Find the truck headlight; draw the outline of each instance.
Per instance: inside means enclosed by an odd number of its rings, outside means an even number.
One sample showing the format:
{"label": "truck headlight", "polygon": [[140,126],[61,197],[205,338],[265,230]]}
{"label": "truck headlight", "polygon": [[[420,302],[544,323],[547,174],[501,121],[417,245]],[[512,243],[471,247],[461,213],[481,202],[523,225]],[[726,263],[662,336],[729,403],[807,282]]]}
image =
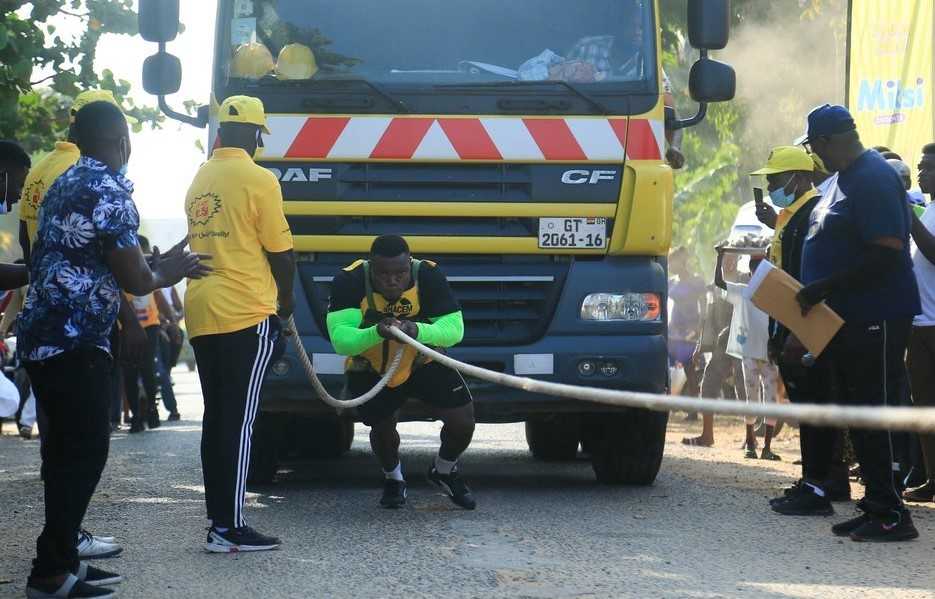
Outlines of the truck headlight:
{"label": "truck headlight", "polygon": [[646,293],[595,293],[587,295],[581,305],[581,316],[582,320],[601,321],[657,322],[661,320],[660,298],[658,294]]}

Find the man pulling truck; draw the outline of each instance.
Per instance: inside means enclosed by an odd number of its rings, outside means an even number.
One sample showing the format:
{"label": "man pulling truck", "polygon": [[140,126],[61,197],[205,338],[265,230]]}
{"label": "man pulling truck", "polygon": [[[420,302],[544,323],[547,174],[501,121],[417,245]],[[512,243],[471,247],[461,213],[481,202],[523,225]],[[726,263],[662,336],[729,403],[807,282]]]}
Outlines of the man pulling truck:
{"label": "man pulling truck", "polygon": [[463,339],[464,325],[461,309],[440,269],[432,262],[412,259],[406,240],[397,236],[381,236],[373,242],[369,259],[356,261],[338,274],[333,281],[327,324],[330,337],[336,353],[346,356],[347,388],[350,395],[356,397],[372,389],[381,378],[399,349],[404,352],[398,371],[378,395],[357,409],[363,423],[371,427],[370,438],[372,448],[384,472],[384,490],[380,504],[387,508],[400,508],[406,503],[407,490],[399,454],[400,438],[396,429],[399,411],[409,398],[419,399],[435,409],[437,417],[443,422],[440,450],[428,472],[428,480],[446,493],[456,505],[469,510],[477,507],[473,495],[458,472],[458,460],[471,442],[475,425],[472,399],[466,383],[458,372],[428,360],[411,347],[397,343],[390,330],[393,326],[424,344],[437,347],[452,347]]}

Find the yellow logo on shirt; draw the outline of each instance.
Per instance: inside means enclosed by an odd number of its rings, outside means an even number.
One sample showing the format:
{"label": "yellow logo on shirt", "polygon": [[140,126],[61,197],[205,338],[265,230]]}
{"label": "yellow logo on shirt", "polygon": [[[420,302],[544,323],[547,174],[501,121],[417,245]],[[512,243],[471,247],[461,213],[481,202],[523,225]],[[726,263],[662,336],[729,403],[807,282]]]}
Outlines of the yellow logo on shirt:
{"label": "yellow logo on shirt", "polygon": [[203,226],[207,225],[210,221],[221,210],[221,199],[217,194],[211,193],[208,193],[195,197],[189,205],[187,211],[190,225],[194,226],[198,225]]}

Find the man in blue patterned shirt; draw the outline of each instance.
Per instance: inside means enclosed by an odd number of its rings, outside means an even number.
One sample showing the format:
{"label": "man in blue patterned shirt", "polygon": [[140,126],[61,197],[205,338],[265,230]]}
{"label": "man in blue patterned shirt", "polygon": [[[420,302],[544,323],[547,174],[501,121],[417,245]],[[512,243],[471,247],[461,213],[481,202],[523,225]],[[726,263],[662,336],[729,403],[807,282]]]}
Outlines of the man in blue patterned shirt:
{"label": "man in blue patterned shirt", "polygon": [[199,262],[199,256],[183,251],[184,242],[163,255],[154,252],[150,266],[138,246],[139,215],[131,197],[133,185],[123,174],[130,156],[130,139],[125,117],[117,107],[103,101],[85,105],[75,117],[74,127],[82,158],[52,184],[40,209],[38,232],[30,267],[31,285],[18,322],[18,349],[28,371],[39,405],[47,420],[42,455],[45,491],[45,526],[37,542],[37,554],[28,583],[29,597],[110,597],[112,592],[100,586],[120,582],[120,576],[79,563],[75,542],[89,502],[106,462],[109,445],[109,376],[113,368],[109,336],[118,314],[121,288],[137,296],[174,284],[186,276],[198,278],[210,270]]}

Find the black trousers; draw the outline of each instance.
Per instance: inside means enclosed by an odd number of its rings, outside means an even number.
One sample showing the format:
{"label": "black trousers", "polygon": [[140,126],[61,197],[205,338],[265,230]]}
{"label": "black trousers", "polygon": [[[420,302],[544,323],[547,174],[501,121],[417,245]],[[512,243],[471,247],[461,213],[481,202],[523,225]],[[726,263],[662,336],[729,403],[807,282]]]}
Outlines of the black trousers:
{"label": "black trousers", "polygon": [[[810,481],[820,481],[831,484],[839,488],[845,488],[849,485],[848,472],[848,465],[844,460],[844,433],[842,429],[809,425],[803,423],[799,425],[803,478]],[[837,403],[836,388],[828,371],[819,364],[808,369],[800,364],[788,364],[780,361],[779,367],[790,401],[795,404],[802,403],[827,404]],[[831,446],[831,459],[809,459],[818,451],[824,451],[829,442]]]}
{"label": "black trousers", "polygon": [[[126,362],[122,365],[124,386],[128,403],[134,423],[143,421],[150,412],[156,413],[156,402],[157,386],[155,358],[158,346],[160,326],[156,325],[145,328],[147,340],[144,352],[139,363],[132,363]],[[146,397],[146,405],[140,405],[139,383],[141,379]]]}
{"label": "black trousers", "polygon": [[37,553],[32,572],[32,577],[49,577],[76,570],[78,566],[77,539],[83,518],[107,460],[110,436],[109,411],[113,362],[109,355],[98,349],[69,351],[41,362],[25,363],[44,419],[43,441],[41,450],[45,506],[45,525],[37,541]]}
{"label": "black trousers", "polygon": [[[844,405],[898,405],[907,383],[905,360],[911,327],[911,318],[861,323],[846,323],[815,365],[827,374],[838,387],[837,399]],[[897,474],[894,470],[895,457],[892,435],[886,430],[851,429],[850,434],[865,483],[865,496],[858,506],[868,514],[884,515],[903,506],[897,484]],[[833,456],[833,437],[827,435],[819,439],[807,457],[813,468],[828,468]]]}
{"label": "black trousers", "polygon": [[191,339],[197,363],[205,406],[201,447],[201,453],[208,519],[219,527],[236,528],[246,525],[243,513],[246,483],[250,457],[253,427],[260,401],[261,388],[276,347],[281,341],[281,325],[277,316],[272,316],[255,326],[231,333],[200,336]]}

